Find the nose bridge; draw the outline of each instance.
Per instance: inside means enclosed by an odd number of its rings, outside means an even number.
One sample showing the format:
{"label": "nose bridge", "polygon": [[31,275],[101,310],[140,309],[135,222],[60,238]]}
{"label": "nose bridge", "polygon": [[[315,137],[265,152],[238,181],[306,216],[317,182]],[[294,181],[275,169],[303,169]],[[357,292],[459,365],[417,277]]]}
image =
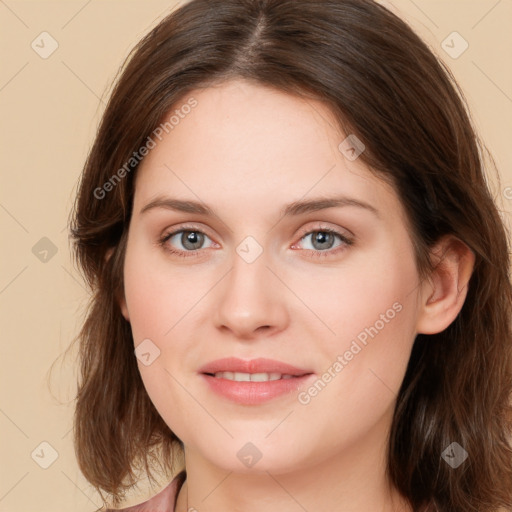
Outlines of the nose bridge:
{"label": "nose bridge", "polygon": [[281,285],[269,269],[270,260],[269,255],[257,241],[251,237],[247,237],[236,247],[236,251],[233,255],[231,270],[223,281],[215,306],[216,312],[215,316],[217,326],[227,328],[240,337],[251,336],[259,327],[274,328],[282,328],[287,316],[282,291],[278,289]]}

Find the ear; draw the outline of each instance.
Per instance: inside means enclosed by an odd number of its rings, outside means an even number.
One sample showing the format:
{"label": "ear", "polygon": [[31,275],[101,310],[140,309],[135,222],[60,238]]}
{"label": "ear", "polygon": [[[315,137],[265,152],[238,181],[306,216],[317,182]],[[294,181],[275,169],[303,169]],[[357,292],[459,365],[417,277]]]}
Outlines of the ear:
{"label": "ear", "polygon": [[468,284],[474,268],[475,256],[469,247],[457,238],[451,235],[447,235],[440,240],[431,251],[431,257],[435,268],[430,278],[423,283],[420,297],[421,301],[417,324],[417,332],[424,334],[435,334],[443,331],[453,322],[462,308],[467,294]]}
{"label": "ear", "polygon": [[[124,294],[124,290],[123,289],[122,297],[116,297],[116,299],[120,307],[122,314],[125,319],[125,320],[129,321],[129,315],[126,303],[126,299]],[[105,257],[105,261],[108,261],[112,255],[114,251],[114,248],[109,248],[106,252]]]}

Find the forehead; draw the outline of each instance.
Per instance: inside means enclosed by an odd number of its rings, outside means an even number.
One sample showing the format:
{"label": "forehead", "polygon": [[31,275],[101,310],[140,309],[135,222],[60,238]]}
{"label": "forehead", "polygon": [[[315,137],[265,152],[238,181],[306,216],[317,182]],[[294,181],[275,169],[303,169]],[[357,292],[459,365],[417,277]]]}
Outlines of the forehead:
{"label": "forehead", "polygon": [[[350,195],[378,205],[399,207],[398,199],[393,189],[375,176],[360,159],[349,160],[339,146],[348,137],[340,129],[332,112],[321,102],[292,95],[267,87],[237,80],[193,91],[175,104],[163,121],[173,119],[154,141],[156,145],[143,160],[137,171],[135,199],[135,210],[161,193],[202,201],[215,206],[239,204],[246,211],[274,205],[276,209],[283,204],[303,197],[341,193]],[[194,108],[184,107],[194,103]]]}

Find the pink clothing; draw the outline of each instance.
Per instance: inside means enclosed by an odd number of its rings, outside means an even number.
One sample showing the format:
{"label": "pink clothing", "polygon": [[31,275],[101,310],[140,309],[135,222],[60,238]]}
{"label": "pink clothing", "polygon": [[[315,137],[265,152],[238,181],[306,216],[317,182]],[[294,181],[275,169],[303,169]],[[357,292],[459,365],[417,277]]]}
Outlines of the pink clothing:
{"label": "pink clothing", "polygon": [[130,507],[116,510],[111,509],[107,509],[106,512],[175,512],[176,499],[179,491],[186,477],[186,473],[182,471],[161,491],[156,495],[144,502]]}

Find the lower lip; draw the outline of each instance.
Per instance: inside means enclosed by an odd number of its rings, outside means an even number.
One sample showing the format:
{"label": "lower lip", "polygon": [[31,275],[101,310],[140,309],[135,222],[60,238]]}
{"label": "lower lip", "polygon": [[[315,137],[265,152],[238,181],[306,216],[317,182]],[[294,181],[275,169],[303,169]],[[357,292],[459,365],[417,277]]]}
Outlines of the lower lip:
{"label": "lower lip", "polygon": [[289,379],[281,379],[270,381],[261,382],[243,381],[234,381],[205,374],[200,374],[214,392],[225,397],[238,404],[253,405],[261,404],[279,396],[288,395],[294,392],[298,392],[315,374],[309,374]]}

